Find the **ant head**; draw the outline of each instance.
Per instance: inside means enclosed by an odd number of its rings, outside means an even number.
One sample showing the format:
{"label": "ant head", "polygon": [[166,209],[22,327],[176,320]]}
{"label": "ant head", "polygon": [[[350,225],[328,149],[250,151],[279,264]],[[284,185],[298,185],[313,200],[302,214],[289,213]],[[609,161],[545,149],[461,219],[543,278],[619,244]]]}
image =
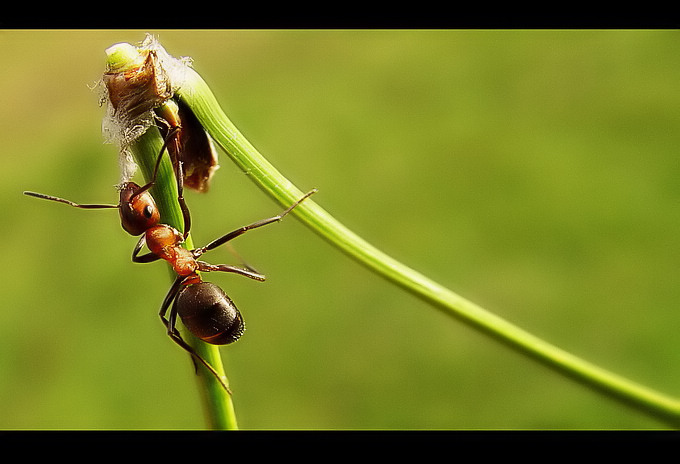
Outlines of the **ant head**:
{"label": "ant head", "polygon": [[151,195],[147,190],[140,192],[140,186],[133,182],[127,182],[122,185],[120,192],[119,211],[121,219],[121,224],[124,230],[134,236],[140,235],[153,226],[160,222],[160,215],[155,202]]}

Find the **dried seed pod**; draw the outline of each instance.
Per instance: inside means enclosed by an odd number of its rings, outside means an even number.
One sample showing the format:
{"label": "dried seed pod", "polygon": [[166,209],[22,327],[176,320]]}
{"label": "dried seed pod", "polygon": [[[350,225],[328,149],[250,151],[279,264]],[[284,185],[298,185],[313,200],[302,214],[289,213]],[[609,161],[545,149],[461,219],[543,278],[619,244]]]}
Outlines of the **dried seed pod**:
{"label": "dried seed pod", "polygon": [[133,143],[158,121],[154,109],[165,104],[185,82],[187,72],[191,60],[187,58],[177,59],[168,54],[153,36],[147,35],[145,40],[138,46],[125,43],[115,44],[107,49],[107,67],[99,84],[101,95],[101,103],[108,108],[102,124],[102,129],[106,142],[117,144],[120,149],[121,183],[130,181],[137,167],[128,147]]}
{"label": "dried seed pod", "polygon": [[152,50],[144,50],[139,52],[139,59],[124,68],[110,69],[104,73],[103,81],[108,93],[108,100],[113,110],[113,117],[119,121],[134,125],[136,121],[150,116],[153,109],[172,97],[173,91],[168,78],[160,65],[156,52]]}
{"label": "dried seed pod", "polygon": [[[155,110],[157,115],[169,125],[167,127],[162,124],[157,125],[164,139],[172,128],[179,127],[176,137],[175,142],[168,145],[170,156],[174,163],[182,162],[184,186],[202,192],[208,192],[210,181],[215,170],[219,168],[217,153],[212,140],[189,107],[180,99],[171,99]],[[175,172],[177,172],[177,166],[174,166]]]}

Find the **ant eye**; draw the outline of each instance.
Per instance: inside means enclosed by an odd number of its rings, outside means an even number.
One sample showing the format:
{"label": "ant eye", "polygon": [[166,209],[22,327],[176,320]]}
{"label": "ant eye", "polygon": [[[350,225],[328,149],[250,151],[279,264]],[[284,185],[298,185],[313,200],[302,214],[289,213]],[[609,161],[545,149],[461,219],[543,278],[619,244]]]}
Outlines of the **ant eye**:
{"label": "ant eye", "polygon": [[149,205],[148,205],[144,207],[143,214],[146,218],[150,218],[153,216],[154,210],[153,206]]}

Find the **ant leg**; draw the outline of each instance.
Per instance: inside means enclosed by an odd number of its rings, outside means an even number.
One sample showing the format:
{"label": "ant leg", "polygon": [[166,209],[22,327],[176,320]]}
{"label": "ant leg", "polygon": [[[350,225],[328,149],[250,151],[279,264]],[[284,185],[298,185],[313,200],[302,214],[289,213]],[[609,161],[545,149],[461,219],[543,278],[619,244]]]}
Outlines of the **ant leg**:
{"label": "ant leg", "polygon": [[133,197],[138,195],[149,189],[155,184],[159,167],[163,156],[163,152],[167,149],[170,157],[177,182],[178,196],[178,202],[182,211],[184,226],[184,231],[183,236],[185,240],[188,235],[191,225],[190,213],[183,195],[183,172],[182,163],[174,159],[168,147],[171,141],[178,143],[178,137],[181,126],[170,127],[156,161],[151,179],[148,183],[138,189]]}
{"label": "ant leg", "polygon": [[215,271],[226,272],[230,272],[234,273],[259,281],[265,281],[265,276],[250,269],[246,269],[234,266],[223,264],[216,265],[207,263],[202,261],[197,261],[199,267],[199,271],[208,272]]}
{"label": "ant leg", "polygon": [[313,189],[280,214],[276,216],[258,221],[249,225],[239,228],[211,242],[205,246],[192,250],[196,258],[206,252],[234,239],[250,230],[258,228],[280,221],[297,206],[318,190]]}
{"label": "ant leg", "polygon": [[184,225],[183,234],[183,238],[185,241],[190,231],[191,225],[191,219],[189,210],[185,200],[183,196],[183,179],[184,175],[183,168],[183,161],[177,161],[176,173],[178,194],[178,202],[180,206],[182,212]]}
{"label": "ant leg", "polygon": [[184,278],[180,276],[178,276],[173,283],[165,297],[161,306],[160,310],[159,315],[164,324],[170,332],[170,322],[165,317],[168,308],[177,295]]}
{"label": "ant leg", "polygon": [[132,257],[132,261],[136,263],[147,263],[155,261],[161,258],[151,252],[140,256],[138,254],[143,246],[145,242],[145,235],[142,235],[133,250]]}
{"label": "ant leg", "polygon": [[[184,223],[183,238],[186,240],[190,230],[191,224],[189,209],[183,196],[183,187],[184,175],[182,163],[177,156],[181,151],[181,146],[180,135],[182,128],[177,109],[173,109],[174,105],[170,106],[166,105],[159,109],[164,115],[158,114],[158,120],[166,126],[165,130],[158,127],[161,134],[166,130],[165,143],[168,148],[168,153],[171,160],[177,183],[178,197],[177,199],[181,209]],[[172,137],[174,144],[174,149],[170,150],[169,143]]]}
{"label": "ant leg", "polygon": [[256,274],[260,274],[258,270],[253,267],[248,263],[245,260],[236,250],[231,243],[226,243],[226,246],[229,251],[235,258],[239,260],[242,266],[249,271]]}
{"label": "ant leg", "polygon": [[162,159],[163,153],[167,148],[172,139],[178,131],[179,131],[180,127],[172,127],[169,132],[165,139],[155,163],[153,172],[150,181],[146,184],[138,189],[133,197],[138,195],[151,188],[155,184],[159,167]]}
{"label": "ant leg", "polygon": [[170,305],[179,292],[184,279],[183,277],[178,277],[171,287],[162,304],[159,315],[166,328],[168,336],[178,345],[190,354],[192,358],[202,363],[219,382],[226,392],[231,395],[232,393],[222,376],[204,359],[188,344],[184,341],[176,327],[177,313],[174,307],[170,310],[170,314],[167,320],[165,316]]}

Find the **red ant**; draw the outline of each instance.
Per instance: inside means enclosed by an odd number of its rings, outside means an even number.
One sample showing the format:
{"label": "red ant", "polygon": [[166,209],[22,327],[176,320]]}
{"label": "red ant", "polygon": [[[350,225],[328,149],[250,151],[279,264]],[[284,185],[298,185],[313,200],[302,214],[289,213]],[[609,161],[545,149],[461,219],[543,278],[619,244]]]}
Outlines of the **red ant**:
{"label": "red ant", "polygon": [[[189,250],[182,246],[188,230],[188,221],[184,235],[169,225],[160,223],[160,215],[153,198],[147,190],[153,185],[160,160],[173,133],[171,131],[161,149],[152,180],[142,187],[133,182],[125,182],[120,189],[120,197],[118,205],[96,204],[78,204],[65,199],[33,192],[25,191],[26,195],[67,204],[74,207],[88,209],[118,208],[123,229],[134,236],[142,235],[132,252],[132,262],[146,263],[164,259],[172,266],[177,275],[161,306],[159,315],[171,339],[203,364],[220,382],[225,389],[229,390],[220,374],[189,345],[185,342],[175,325],[178,315],[185,326],[193,335],[207,343],[215,345],[224,345],[232,343],[239,339],[245,328],[242,316],[232,301],[221,288],[214,284],[202,280],[199,272],[221,271],[235,273],[259,281],[264,281],[266,277],[252,270],[224,264],[214,265],[197,259],[204,253],[228,242],[248,231],[279,221],[309,196],[315,193],[316,189],[309,192],[280,214],[239,228],[201,247]],[[145,243],[151,252],[143,255],[138,255]],[[166,314],[173,300],[173,305],[167,318]]]}

